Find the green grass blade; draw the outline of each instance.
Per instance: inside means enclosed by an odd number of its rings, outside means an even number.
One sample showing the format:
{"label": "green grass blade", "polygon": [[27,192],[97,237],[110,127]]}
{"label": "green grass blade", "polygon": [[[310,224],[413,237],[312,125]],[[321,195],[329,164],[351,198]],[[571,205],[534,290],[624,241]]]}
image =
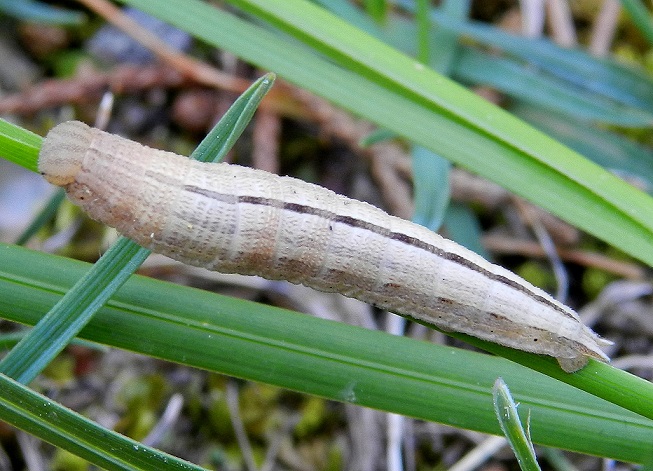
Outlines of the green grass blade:
{"label": "green grass blade", "polygon": [[[653,439],[653,422],[579,390],[589,384],[597,391],[608,390],[637,404],[640,412],[653,416],[653,385],[605,365],[599,370],[594,363],[576,375],[563,374],[553,362],[524,352],[524,356],[556,370],[570,386],[503,359],[368,330],[142,277],[134,276],[116,294],[80,334],[82,338],[155,357],[338,400],[490,433],[500,433],[492,405],[491,388],[499,374],[509,383],[516,401],[531,410],[531,434],[535,443],[636,462],[647,456]],[[32,325],[88,270],[88,264],[32,251],[16,246],[0,246],[0,316]],[[601,435],[590,431],[602,430]]]}
{"label": "green grass blade", "polygon": [[[29,331],[25,330],[24,331],[5,333],[0,334],[0,350],[7,350],[11,348],[17,344]],[[76,345],[95,350],[106,352],[108,349],[99,345],[95,343],[83,340],[78,339],[74,339],[71,341],[71,345]]]}
{"label": "green grass blade", "polygon": [[514,102],[511,107],[511,112],[542,130],[555,137],[570,147],[587,156],[594,162],[624,178],[632,179],[637,186],[641,186],[650,195],[653,191],[653,149],[641,145],[623,136],[598,127],[590,126],[585,123],[571,120],[564,116],[523,104],[519,102]]}
{"label": "green grass blade", "polygon": [[82,13],[55,8],[50,6],[45,3],[31,0],[0,0],[0,10],[7,14],[24,21],[38,22],[45,23],[63,25],[80,25],[85,21],[85,17]]}
{"label": "green grass blade", "polygon": [[0,157],[15,163],[31,171],[37,172],[37,164],[38,154],[42,141],[42,137],[25,129],[0,118]]}
{"label": "green grass blade", "polygon": [[456,65],[456,74],[463,82],[488,85],[516,98],[553,111],[566,114],[580,120],[599,122],[626,127],[647,127],[653,125],[653,114],[647,111],[622,105],[590,91],[582,89],[559,78],[509,59],[490,55],[471,48],[465,48]]}
{"label": "green grass blade", "polygon": [[484,247],[481,242],[482,230],[479,220],[470,208],[466,205],[452,202],[449,206],[443,223],[446,229],[447,236],[458,243],[489,260],[491,256]]}
{"label": "green grass blade", "polygon": [[[647,263],[653,264],[653,220],[646,215],[653,214],[653,200],[559,143],[457,85],[348,25],[327,12],[300,0],[259,2],[255,7],[266,10],[265,18],[273,14],[284,15],[299,23],[286,31],[302,28],[307,32],[297,35],[301,39],[317,30],[310,43],[329,41],[317,51],[328,52],[336,48],[340,51],[327,60],[305,47],[204,3],[193,0],[172,0],[163,4],[149,0],[127,0],[129,4],[171,23],[218,47],[222,47],[263,68],[273,70],[287,79],[410,139],[532,201],[568,221]],[[333,58],[357,67],[349,71],[333,63]],[[348,54],[354,58],[347,60],[342,59]],[[523,182],[538,182],[528,186]]]}
{"label": "green grass blade", "polygon": [[505,382],[500,376],[496,381],[493,388],[493,397],[494,409],[499,423],[503,432],[515,454],[522,471],[541,471],[536,458],[535,451],[529,437],[522,427],[516,405]]}
{"label": "green grass blade", "polygon": [[413,174],[413,187],[415,207],[412,221],[434,231],[438,231],[444,219],[450,199],[449,173],[451,165],[448,161],[434,154],[430,151],[420,146],[413,146],[411,150]]}
{"label": "green grass blade", "polygon": [[[22,383],[29,383],[36,377],[88,322],[97,311],[134,272],[151,252],[124,238],[120,238],[98,261],[93,267],[39,323],[36,327],[17,344],[0,362],[0,371]],[[211,160],[223,157],[240,135],[260,102],[273,83],[273,77],[268,75],[263,77],[256,82],[234,103],[233,107],[208,135],[193,154],[205,160]]]}
{"label": "green grass blade", "polygon": [[386,18],[388,11],[388,6],[386,0],[365,0],[364,2],[365,8],[369,16],[378,22],[383,22]]}
{"label": "green grass blade", "polygon": [[417,28],[417,50],[416,59],[425,64],[429,64],[430,52],[430,38],[429,40],[430,33],[429,4],[428,0],[417,0],[416,20]]}
{"label": "green grass blade", "polygon": [[360,9],[350,2],[346,0],[314,0],[313,3],[319,5],[344,19],[349,23],[371,34],[380,34],[376,37],[382,37],[384,29],[382,28]]}
{"label": "green grass blade", "polygon": [[[424,62],[430,65],[436,71],[450,77],[452,76],[458,61],[462,48],[455,34],[441,28],[432,28],[429,17],[430,36],[432,40],[433,45],[430,49],[429,61]],[[443,3],[442,7],[450,16],[463,19],[468,16],[471,8],[470,1],[466,0],[464,1],[448,1]],[[400,46],[395,43],[388,43],[398,48]],[[375,34],[371,31],[370,34]],[[399,49],[405,51],[405,49]]]}
{"label": "green grass blade", "polygon": [[23,245],[54,217],[59,207],[65,198],[65,192],[63,189],[59,189],[54,193],[45,206],[18,238],[15,243],[18,245]]}
{"label": "green grass blade", "polygon": [[70,451],[96,465],[108,470],[125,471],[138,470],[159,471],[200,471],[204,469],[173,456],[166,454],[104,428],[44,396],[37,393],[0,373],[0,420],[27,431],[43,440]]}
{"label": "green grass blade", "polygon": [[648,457],[649,458],[645,460],[643,464],[644,465],[639,468],[639,471],[653,471],[653,453],[652,455]]}
{"label": "green grass blade", "polygon": [[48,313],[0,362],[0,372],[25,384],[31,382],[66,346],[88,322],[97,311],[145,260],[150,252],[136,245],[127,239],[121,237],[103,256],[94,266]]}
{"label": "green grass blade", "polygon": [[[650,111],[628,106],[585,88],[578,80],[568,80],[541,70],[533,70],[532,65],[480,51],[473,47],[465,46],[459,59],[453,64],[455,68],[452,72],[445,74],[466,83],[489,85],[511,96],[518,97],[559,112],[564,112],[578,119],[598,121],[621,126],[637,127],[650,126],[653,122],[653,116]],[[381,28],[377,25],[363,22],[350,12],[348,15],[341,14],[341,8],[336,8],[328,2],[318,2],[325,7],[377,38],[409,54],[414,54],[415,46],[398,35],[390,35],[387,28]],[[459,43],[455,28],[436,28],[431,32],[433,48],[431,46],[433,59],[430,63],[436,71],[443,73],[447,69],[442,69],[439,65],[442,60],[446,61],[454,56],[452,52]],[[416,28],[413,23],[403,17],[394,16],[389,19],[389,25],[394,30],[404,30],[403,37],[415,34]],[[462,2],[453,2],[453,9],[446,5],[442,6],[440,16],[450,18],[457,18],[459,22],[468,16],[460,13]],[[587,61],[598,61],[588,56]],[[498,35],[506,34],[498,30]]]}
{"label": "green grass blade", "polygon": [[621,4],[628,13],[633,21],[648,41],[649,43],[653,44],[653,22],[650,14],[645,5],[639,0],[621,0]]}
{"label": "green grass blade", "polygon": [[653,108],[652,80],[640,70],[634,69],[609,59],[599,59],[577,49],[562,48],[545,39],[526,38],[504,32],[494,27],[476,22],[463,22],[445,15],[434,9],[431,16],[438,26],[470,37],[486,45],[500,48],[505,52],[540,66],[553,74],[628,106],[646,110]]}
{"label": "green grass blade", "polygon": [[256,81],[241,95],[221,118],[219,122],[203,140],[191,155],[192,158],[202,162],[218,162],[223,159],[246,128],[263,98],[273,86],[275,79],[275,74],[267,73]]}
{"label": "green grass blade", "polygon": [[[449,178],[451,163],[441,156],[419,145],[413,145],[411,149],[414,202],[415,206],[412,221],[436,232],[440,229],[450,202],[450,189]],[[428,2],[420,0],[418,6],[417,20],[418,26],[418,56],[421,62],[428,63],[432,59],[434,69],[443,74],[449,75],[460,51],[459,46],[450,33],[442,30],[430,32],[430,26]],[[469,8],[469,2],[459,1],[446,1],[444,7],[453,15],[465,16]],[[432,48],[430,39],[431,33],[433,37]]]}

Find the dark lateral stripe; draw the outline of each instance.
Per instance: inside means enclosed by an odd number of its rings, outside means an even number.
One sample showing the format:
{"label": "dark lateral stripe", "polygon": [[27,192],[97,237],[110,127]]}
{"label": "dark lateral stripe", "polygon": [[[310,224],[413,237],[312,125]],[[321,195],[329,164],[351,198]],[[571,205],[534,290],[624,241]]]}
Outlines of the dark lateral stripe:
{"label": "dark lateral stripe", "polygon": [[411,236],[401,233],[393,232],[386,228],[349,216],[339,215],[333,212],[297,203],[290,203],[275,199],[253,196],[225,194],[192,185],[185,185],[184,190],[192,193],[201,195],[214,200],[234,204],[241,203],[266,206],[319,217],[352,227],[370,231],[383,237],[398,241],[425,251],[481,274],[494,281],[501,283],[529,296],[533,300],[550,307],[567,317],[576,320],[569,312],[545,297],[531,291],[521,284],[502,275],[496,274],[455,253],[445,251],[433,245]]}

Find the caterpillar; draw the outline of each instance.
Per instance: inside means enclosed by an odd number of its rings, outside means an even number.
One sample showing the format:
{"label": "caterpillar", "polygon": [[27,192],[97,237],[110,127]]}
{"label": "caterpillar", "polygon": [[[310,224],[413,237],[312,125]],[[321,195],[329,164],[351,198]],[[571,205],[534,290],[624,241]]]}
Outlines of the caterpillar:
{"label": "caterpillar", "polygon": [[64,187],[70,200],[97,220],[112,227],[144,247],[184,263],[226,273],[253,275],[303,284],[321,291],[336,292],[432,325],[443,330],[460,332],[513,348],[554,357],[565,372],[574,372],[585,366],[589,358],[610,361],[600,347],[611,344],[584,325],[574,311],[511,272],[421,226],[390,215],[369,204],[338,195],[328,189],[290,177],[282,177],[258,170],[224,163],[201,163],[169,152],[153,149],[72,120],[54,127],[43,140],[38,163],[40,173],[52,184]]}

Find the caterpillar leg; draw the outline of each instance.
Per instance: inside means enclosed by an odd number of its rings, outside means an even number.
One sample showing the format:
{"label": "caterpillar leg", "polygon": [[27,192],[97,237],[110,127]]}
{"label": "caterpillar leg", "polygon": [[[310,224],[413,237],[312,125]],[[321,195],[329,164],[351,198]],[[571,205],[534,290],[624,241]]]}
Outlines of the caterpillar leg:
{"label": "caterpillar leg", "polygon": [[568,373],[573,373],[579,370],[585,366],[588,362],[588,358],[584,355],[579,355],[572,358],[556,358],[562,370]]}

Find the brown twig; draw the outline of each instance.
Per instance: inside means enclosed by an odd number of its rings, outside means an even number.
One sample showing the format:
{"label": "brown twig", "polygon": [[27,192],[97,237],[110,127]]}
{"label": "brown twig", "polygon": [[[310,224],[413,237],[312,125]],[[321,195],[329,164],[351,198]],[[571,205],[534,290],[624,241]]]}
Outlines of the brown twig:
{"label": "brown twig", "polygon": [[[8,114],[31,115],[41,110],[67,104],[84,104],[97,102],[105,91],[110,91],[117,95],[135,93],[156,88],[180,88],[198,86],[195,80],[166,65],[139,66],[133,65],[121,65],[108,72],[103,72],[85,68],[72,78],[66,79],[49,79],[33,85],[19,93],[0,98],[0,114]],[[291,117],[308,119],[307,113],[299,102],[293,99],[287,91],[287,87],[281,86],[277,92],[263,100],[261,108],[268,109]],[[216,95],[205,89],[198,89],[201,96],[205,100],[201,102],[202,107],[209,106],[217,99]],[[209,127],[214,113],[210,110],[197,126]]]}
{"label": "brown twig", "polygon": [[[562,248],[558,248],[558,254],[563,260],[584,266],[597,268],[622,277],[635,280],[641,280],[646,278],[646,271],[638,264],[616,260],[601,254],[582,250]],[[530,257],[542,258],[546,257],[546,253],[538,242],[503,236],[491,235],[487,235],[482,238],[483,244],[489,251],[500,254],[515,254]]]}
{"label": "brown twig", "polygon": [[592,29],[589,47],[589,51],[596,56],[603,57],[607,55],[616,33],[622,3],[617,0],[604,0],[602,7],[598,16],[594,22]]}
{"label": "brown twig", "polygon": [[200,61],[194,59],[169,47],[154,34],[123,13],[119,8],[105,0],[79,0],[77,1],[93,11],[152,51],[161,61],[171,66],[176,70],[193,81],[225,90],[241,93],[250,85],[250,81],[226,74]]}
{"label": "brown twig", "polygon": [[573,47],[577,45],[577,37],[576,30],[571,12],[568,3],[562,0],[549,0],[546,5],[549,21],[554,42],[564,47]]}
{"label": "brown twig", "polygon": [[252,156],[252,166],[273,173],[279,173],[279,145],[281,130],[281,122],[278,114],[264,110],[259,110],[255,118],[252,139],[253,143]]}
{"label": "brown twig", "polygon": [[116,95],[141,91],[156,87],[172,88],[185,86],[193,82],[176,71],[165,66],[129,66],[119,66],[111,72],[100,72],[93,70],[84,70],[76,77],[69,79],[52,79],[41,82],[26,89],[20,93],[8,96],[0,99],[0,113],[25,114],[32,114],[43,109],[72,103],[77,104],[89,103],[98,101],[105,91],[109,90]]}
{"label": "brown twig", "polygon": [[[160,60],[173,68],[189,79],[199,84],[237,93],[242,93],[251,85],[250,81],[221,71],[205,63],[173,49],[163,42],[154,34],[140,25],[107,0],[77,0],[82,4],[103,17],[109,22],[152,51]],[[294,102],[284,85],[278,84],[274,89],[270,90],[260,105],[264,107],[269,106],[279,112],[297,117],[304,117],[304,112],[300,108],[299,103]]]}

